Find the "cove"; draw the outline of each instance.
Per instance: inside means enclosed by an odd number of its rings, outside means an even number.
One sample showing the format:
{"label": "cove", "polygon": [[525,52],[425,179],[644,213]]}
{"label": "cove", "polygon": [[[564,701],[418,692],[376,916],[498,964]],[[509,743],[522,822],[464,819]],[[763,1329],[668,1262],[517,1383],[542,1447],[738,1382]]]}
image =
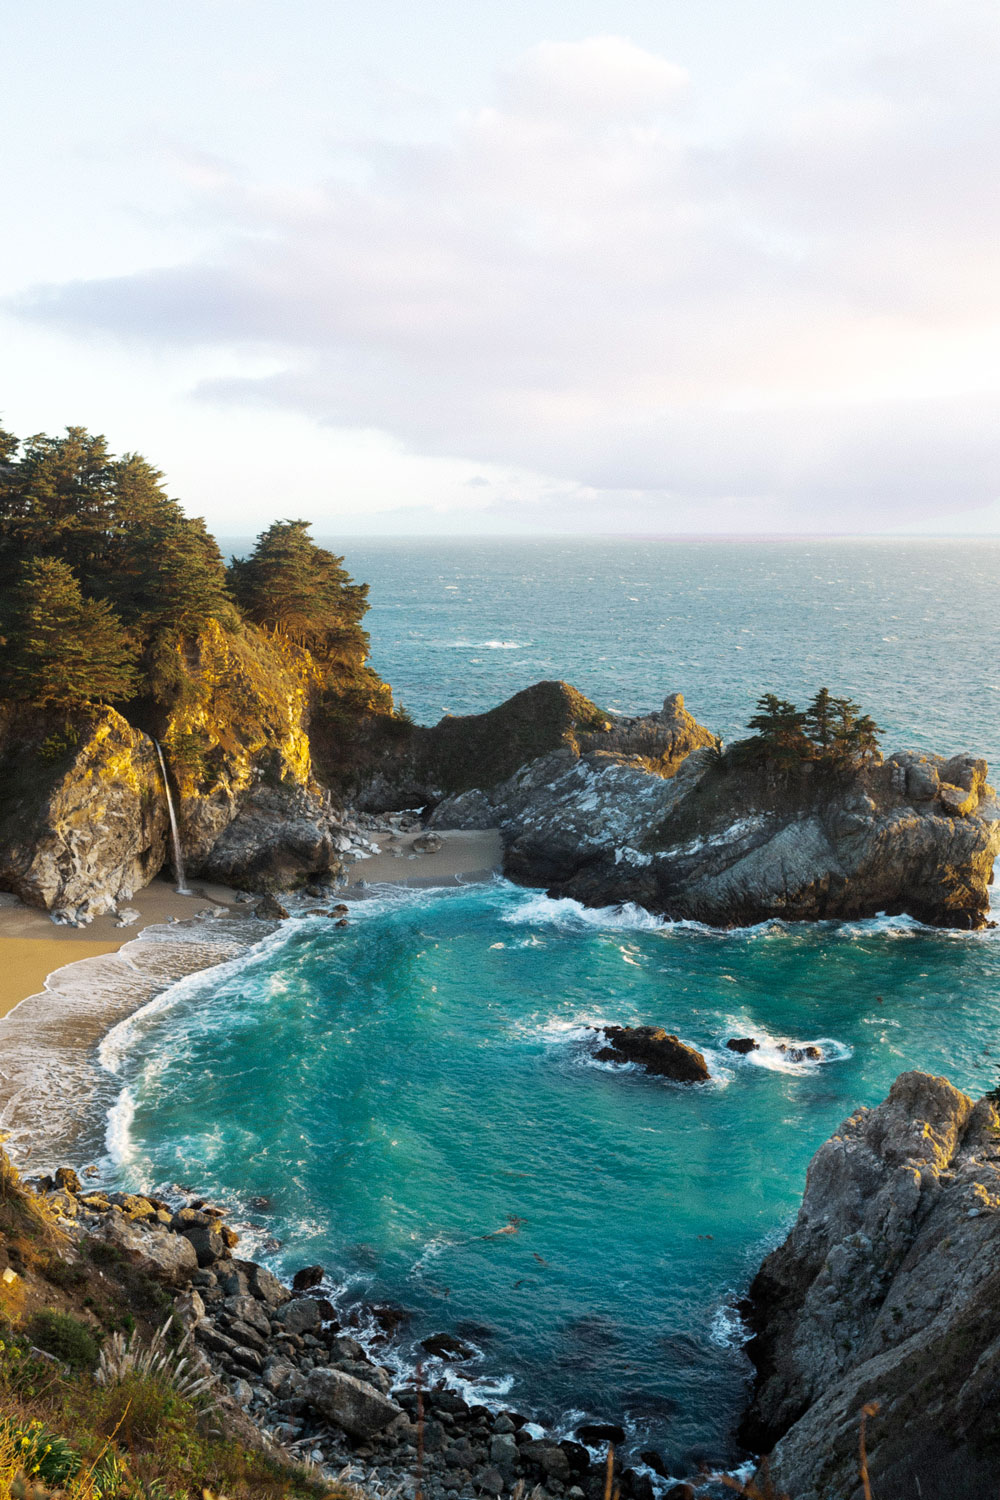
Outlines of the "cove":
{"label": "cove", "polygon": [[[796,1212],[810,1155],[855,1106],[876,1103],[905,1068],[942,1072],[974,1095],[996,1082],[992,1045],[1000,1012],[1000,945],[997,935],[930,931],[904,918],[853,924],[767,925],[726,934],[689,924],[662,925],[638,910],[593,911],[500,882],[454,890],[392,891],[353,904],[345,931],[318,917],[289,921],[280,936],[224,971],[190,978],[109,1034],[101,1054],[121,1090],[109,1124],[109,1144],[121,1186],[216,1195],[238,1209],[247,1254],[265,1253],[285,1275],[311,1261],[325,1265],[345,1313],[364,1301],[406,1308],[395,1358],[435,1379],[443,1367],[419,1351],[419,1340],[437,1331],[458,1335],[475,1353],[459,1370],[475,1399],[504,1402],[566,1431],[586,1417],[625,1421],[636,1448],[657,1447],[674,1473],[695,1458],[735,1458],[730,1435],[744,1400],[747,1369],[729,1306]],[[714,1081],[688,1089],[593,1060],[587,1027],[607,1023],[664,1025],[706,1053]],[[826,1063],[789,1064],[776,1049],[778,1041],[825,1042]],[[753,1035],[764,1045],[744,1060],[725,1050],[726,1038]]]}

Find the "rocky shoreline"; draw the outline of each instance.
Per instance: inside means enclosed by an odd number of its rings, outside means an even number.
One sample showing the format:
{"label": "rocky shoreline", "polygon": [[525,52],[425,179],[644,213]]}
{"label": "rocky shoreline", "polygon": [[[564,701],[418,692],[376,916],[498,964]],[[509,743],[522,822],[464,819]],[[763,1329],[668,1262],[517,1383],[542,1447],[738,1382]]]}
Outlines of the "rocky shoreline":
{"label": "rocky shoreline", "polygon": [[[429,1500],[530,1493],[537,1500],[601,1500],[605,1493],[610,1447],[615,1485],[624,1500],[689,1500],[695,1491],[683,1480],[654,1484],[648,1468],[659,1461],[654,1453],[624,1465],[614,1449],[626,1436],[615,1424],[589,1424],[573,1440],[549,1435],[519,1412],[469,1403],[441,1377],[405,1382],[343,1326],[329,1297],[322,1266],[301,1267],[287,1287],[262,1264],[238,1257],[238,1237],[222,1209],[198,1199],[172,1204],[157,1196],[90,1189],[73,1168],[62,1168],[32,1184],[59,1216],[79,1256],[125,1264],[164,1287],[171,1295],[175,1318],[194,1339],[193,1369],[214,1379],[213,1395],[228,1419],[238,1421],[244,1441],[256,1441],[292,1460],[308,1460],[331,1478],[347,1471],[368,1493],[420,1493]],[[386,1347],[402,1310],[385,1307],[368,1309]],[[463,1355],[461,1342],[445,1334],[424,1342],[438,1359]]]}

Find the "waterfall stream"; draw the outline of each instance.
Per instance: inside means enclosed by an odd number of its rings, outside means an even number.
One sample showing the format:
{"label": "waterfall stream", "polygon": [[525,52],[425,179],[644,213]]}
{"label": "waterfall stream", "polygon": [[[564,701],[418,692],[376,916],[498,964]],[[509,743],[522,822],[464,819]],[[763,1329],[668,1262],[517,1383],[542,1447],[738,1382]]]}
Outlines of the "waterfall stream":
{"label": "waterfall stream", "polygon": [[183,861],[177,821],[163,753],[159,742],[154,739],[153,743],[156,749],[164,785],[170,826],[172,851],[177,894],[186,895],[194,894],[188,887],[185,880]]}

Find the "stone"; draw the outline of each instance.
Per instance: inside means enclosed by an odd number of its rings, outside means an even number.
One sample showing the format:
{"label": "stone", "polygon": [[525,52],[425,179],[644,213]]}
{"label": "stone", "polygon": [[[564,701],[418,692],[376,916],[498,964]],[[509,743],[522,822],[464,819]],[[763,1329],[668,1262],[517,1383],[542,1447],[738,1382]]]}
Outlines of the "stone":
{"label": "stone", "polygon": [[519,1450],[512,1434],[495,1432],[489,1444],[489,1454],[490,1462],[503,1472],[508,1473],[512,1472],[518,1460]]}
{"label": "stone", "polygon": [[289,916],[289,912],[274,895],[269,893],[255,906],[254,916],[263,920],[286,920]]}
{"label": "stone", "polygon": [[428,1336],[420,1341],[422,1347],[428,1354],[446,1360],[462,1362],[474,1357],[476,1351],[456,1336],[446,1333],[439,1333]]}
{"label": "stone", "polygon": [[564,1484],[570,1480],[571,1469],[568,1457],[559,1445],[545,1440],[533,1440],[521,1447],[519,1451],[522,1460],[534,1465],[550,1478]]}
{"label": "stone", "polygon": [[180,1231],[177,1237],[186,1239],[195,1251],[198,1267],[209,1267],[227,1256],[228,1252],[224,1239],[219,1229],[214,1223],[209,1222],[205,1224],[190,1224]]}
{"label": "stone", "polygon": [[70,1194],[79,1194],[82,1188],[82,1184],[78,1175],[75,1170],[69,1167],[59,1167],[54,1174],[54,1180],[56,1187]]}
{"label": "stone", "polygon": [[195,1332],[197,1339],[208,1348],[237,1364],[251,1370],[257,1375],[262,1371],[264,1362],[258,1351],[242,1344],[237,1340],[221,1332],[208,1321],[196,1325]]}
{"label": "stone", "polygon": [[742,1055],[747,1055],[754,1051],[759,1050],[759,1044],[754,1038],[735,1038],[727,1040],[726,1047],[733,1052]]}
{"label": "stone", "polygon": [[186,1329],[190,1329],[205,1318],[206,1312],[205,1302],[197,1289],[193,1285],[174,1298],[174,1311],[182,1326]]}
{"label": "stone", "polygon": [[307,1400],[319,1414],[353,1437],[368,1438],[388,1427],[402,1412],[402,1408],[381,1392],[346,1373],[328,1368],[320,1368],[312,1370],[307,1378],[305,1394]]}
{"label": "stone", "polygon": [[275,1309],[290,1300],[290,1293],[272,1273],[264,1267],[256,1263],[240,1261],[235,1263],[238,1271],[245,1279],[245,1287],[251,1295],[271,1309]]}
{"label": "stone", "polygon": [[303,1334],[319,1326],[321,1320],[319,1310],[313,1298],[300,1298],[286,1302],[274,1312],[274,1318],[289,1334]]}
{"label": "stone", "polygon": [[685,1083],[698,1083],[710,1081],[711,1076],[703,1055],[660,1027],[645,1026],[635,1027],[607,1026],[596,1030],[607,1038],[608,1045],[601,1048],[595,1054],[598,1059],[639,1064],[650,1074]]}
{"label": "stone", "polygon": [[296,1292],[306,1291],[320,1285],[324,1279],[325,1273],[323,1266],[315,1265],[301,1268],[294,1274],[292,1282],[292,1289]]}
{"label": "stone", "polygon": [[48,1200],[49,1206],[64,1218],[75,1218],[79,1211],[79,1202],[71,1193],[63,1191],[57,1191],[49,1195]]}
{"label": "stone", "polygon": [[197,1255],[189,1240],[162,1228],[142,1228],[116,1212],[107,1216],[100,1229],[103,1238],[121,1252],[127,1261],[157,1279],[175,1285],[186,1283],[198,1268]]}
{"label": "stone", "polygon": [[225,1313],[232,1318],[250,1326],[265,1338],[269,1337],[271,1330],[269,1317],[259,1301],[250,1295],[235,1295],[226,1298],[222,1304]]}
{"label": "stone", "polygon": [[503,1493],[505,1486],[505,1481],[503,1476],[496,1467],[488,1467],[479,1471],[474,1477],[473,1481],[476,1488],[483,1494],[498,1496]]}
{"label": "stone", "polygon": [[254,1393],[250,1383],[240,1377],[236,1377],[231,1384],[231,1390],[233,1398],[241,1407],[248,1408],[253,1398]]}
{"label": "stone", "polygon": [[438,852],[444,847],[444,841],[440,835],[433,832],[428,832],[413,840],[411,847],[417,854],[425,854]]}
{"label": "stone", "polygon": [[609,1423],[584,1423],[575,1430],[575,1435],[581,1442],[589,1447],[599,1447],[608,1443],[619,1446],[625,1442],[625,1431],[620,1425]]}

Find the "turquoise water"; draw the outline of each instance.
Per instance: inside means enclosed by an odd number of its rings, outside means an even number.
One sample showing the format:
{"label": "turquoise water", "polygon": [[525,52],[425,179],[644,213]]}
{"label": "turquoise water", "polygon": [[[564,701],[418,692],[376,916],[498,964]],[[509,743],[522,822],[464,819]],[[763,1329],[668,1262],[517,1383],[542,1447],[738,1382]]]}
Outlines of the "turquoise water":
{"label": "turquoise water", "polygon": [[[316,1260],[329,1267],[345,1309],[363,1299],[398,1302],[413,1313],[398,1357],[428,1333],[455,1330],[480,1351],[466,1372],[478,1392],[571,1427],[574,1415],[627,1420],[638,1442],[660,1447],[677,1473],[701,1455],[726,1458],[748,1371],[727,1307],[796,1212],[809,1156],[856,1105],[876,1103],[904,1067],[931,1068],[977,1094],[997,1081],[1000,944],[997,934],[940,934],[901,921],[722,934],[578,908],[500,883],[490,888],[387,896],[357,904],[347,931],[303,920],[234,969],[183,982],[160,1006],[111,1036],[104,1053],[124,1092],[111,1120],[117,1173],[131,1183],[214,1193],[241,1206],[250,1240],[285,1270]],[[995,542],[716,543],[597,540],[517,542],[350,542],[344,549],[354,576],[371,581],[373,661],[418,720],[485,709],[542,677],[565,677],[613,711],[648,710],[679,689],[698,718],[731,739],[765,689],[802,701],[822,684],[857,697],[885,728],[887,746],[1000,755]],[[717,1081],[689,1091],[593,1062],[585,1028],[601,1021],[659,1023],[709,1052]],[[719,1050],[728,1035],[824,1042],[824,1063],[788,1068],[773,1044],[747,1062]]]}
{"label": "turquoise water", "polygon": [[[109,1037],[104,1053],[124,1091],[112,1119],[111,1142],[125,1183],[211,1193],[239,1206],[251,1247],[265,1245],[285,1272],[315,1260],[327,1266],[345,1308],[361,1298],[399,1303],[413,1313],[399,1353],[405,1363],[417,1339],[445,1329],[465,1336],[480,1353],[464,1371],[477,1391],[567,1427],[583,1416],[626,1419],[637,1442],[661,1448],[675,1474],[701,1456],[734,1457],[730,1436],[748,1373],[727,1307],[796,1210],[810,1154],[856,1105],[877,1102],[904,1067],[937,1069],[977,1093],[997,1079],[1000,943],[994,935],[944,934],[899,919],[838,926],[769,926],[724,934],[684,924],[662,927],[640,912],[593,912],[503,883],[463,890],[387,893],[353,904],[351,925],[341,932],[322,919],[299,919],[248,960],[190,979]],[[594,1061],[586,1028],[604,1021],[663,1024],[706,1052],[715,1081],[687,1089]],[[827,1062],[792,1066],[776,1050],[778,1040],[821,1041]],[[748,1061],[725,1051],[725,1038],[753,1034],[766,1045]]]}

